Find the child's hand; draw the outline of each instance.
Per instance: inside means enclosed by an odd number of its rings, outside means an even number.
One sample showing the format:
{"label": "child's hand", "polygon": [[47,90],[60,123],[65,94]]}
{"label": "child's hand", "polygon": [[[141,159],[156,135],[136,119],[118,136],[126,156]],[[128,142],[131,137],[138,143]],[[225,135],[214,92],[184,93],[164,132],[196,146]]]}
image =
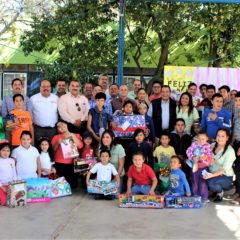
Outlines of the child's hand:
{"label": "child's hand", "polygon": [[128,196],[132,195],[131,194],[131,191],[127,191],[126,194]]}
{"label": "child's hand", "polygon": [[116,130],[117,128],[117,123],[115,122],[111,122],[111,124],[110,124],[112,128],[112,130]]}
{"label": "child's hand", "polygon": [[150,190],[149,192],[149,196],[150,195],[154,196],[155,194],[156,193],[152,190]]}
{"label": "child's hand", "polygon": [[190,191],[189,193],[186,193],[186,196],[190,197],[191,195]]}
{"label": "child's hand", "polygon": [[193,159],[196,164],[198,162],[198,158],[196,157],[193,158]]}
{"label": "child's hand", "polygon": [[240,156],[240,147],[237,152],[237,156]]}
{"label": "child's hand", "polygon": [[56,174],[56,170],[53,166],[51,172],[54,174]]}

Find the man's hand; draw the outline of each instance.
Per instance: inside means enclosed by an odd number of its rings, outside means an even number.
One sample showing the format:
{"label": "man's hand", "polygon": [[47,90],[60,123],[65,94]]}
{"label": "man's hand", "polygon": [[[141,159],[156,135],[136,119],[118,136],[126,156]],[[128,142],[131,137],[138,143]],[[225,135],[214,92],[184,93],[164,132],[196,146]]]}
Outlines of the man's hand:
{"label": "man's hand", "polygon": [[80,119],[79,119],[75,120],[75,121],[74,125],[78,127],[80,127],[82,122]]}

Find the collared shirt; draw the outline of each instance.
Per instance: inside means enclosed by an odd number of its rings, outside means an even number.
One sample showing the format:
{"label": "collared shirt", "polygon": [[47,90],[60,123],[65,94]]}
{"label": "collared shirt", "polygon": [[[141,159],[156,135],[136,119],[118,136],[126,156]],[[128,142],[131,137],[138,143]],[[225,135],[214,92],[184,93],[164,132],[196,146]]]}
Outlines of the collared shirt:
{"label": "collared shirt", "polygon": [[62,94],[61,95],[58,91],[54,93],[56,94],[54,95],[56,95],[60,98],[62,96],[66,94],[66,92],[65,92]]}
{"label": "collared shirt", "polygon": [[[8,96],[3,99],[2,106],[2,117],[6,117],[6,116],[11,110],[15,109],[15,106],[13,102],[13,95],[9,96]],[[27,96],[24,96],[24,104],[23,109],[24,109],[30,112],[31,115],[33,115],[33,109],[32,104],[30,100]]]}
{"label": "collared shirt", "polygon": [[30,99],[33,106],[33,123],[41,127],[55,127],[56,124],[58,120],[58,116],[57,107],[58,97],[54,94],[50,94],[50,96],[49,97],[45,97],[40,93],[33,95]]}
{"label": "collared shirt", "polygon": [[[112,108],[111,99],[108,98],[105,102],[104,107],[105,112],[108,113],[111,117],[112,115]],[[95,108],[96,106],[96,101],[95,99],[92,99],[88,100],[90,107],[91,108]]]}
{"label": "collared shirt", "polygon": [[88,113],[90,108],[88,100],[84,95],[79,95],[76,97],[71,94],[72,93],[67,93],[60,98],[58,102],[58,108],[60,116],[66,122],[74,124],[77,119],[79,119],[82,121],[86,121],[88,116]]}
{"label": "collared shirt", "polygon": [[223,104],[223,108],[225,108],[227,110],[233,115],[235,110],[235,104],[233,100],[229,99]]}
{"label": "collared shirt", "polygon": [[170,100],[167,101],[162,100],[161,102],[162,114],[162,129],[164,130],[169,128],[169,122],[170,116],[168,115],[170,115],[169,111],[170,113],[169,108],[170,108],[169,101]]}
{"label": "collared shirt", "polygon": [[136,111],[137,110],[137,106],[135,101],[131,99],[127,98],[124,100],[121,98],[116,98],[111,101],[113,113],[117,110],[122,110],[123,106],[125,101],[131,101],[133,104],[133,111]]}

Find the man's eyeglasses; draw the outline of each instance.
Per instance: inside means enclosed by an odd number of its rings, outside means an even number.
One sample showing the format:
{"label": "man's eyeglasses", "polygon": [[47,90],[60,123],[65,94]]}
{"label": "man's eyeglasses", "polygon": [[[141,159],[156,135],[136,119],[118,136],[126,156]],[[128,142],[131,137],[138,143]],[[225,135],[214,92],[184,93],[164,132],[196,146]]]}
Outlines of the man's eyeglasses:
{"label": "man's eyeglasses", "polygon": [[81,111],[81,109],[78,103],[76,103],[77,110],[80,111]]}

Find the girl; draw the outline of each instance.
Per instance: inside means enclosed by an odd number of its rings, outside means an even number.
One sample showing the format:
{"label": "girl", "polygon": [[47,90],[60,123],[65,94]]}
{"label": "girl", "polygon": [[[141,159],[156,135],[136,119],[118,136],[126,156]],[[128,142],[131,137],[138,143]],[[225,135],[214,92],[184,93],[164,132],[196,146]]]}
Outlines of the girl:
{"label": "girl", "polygon": [[125,168],[127,172],[129,168],[132,164],[132,158],[134,153],[139,152],[139,151],[143,153],[145,159],[145,163],[149,165],[152,169],[154,164],[152,150],[150,146],[145,140],[145,135],[144,130],[140,129],[137,129],[134,133],[134,139],[135,141],[131,143],[130,144],[127,150]]}
{"label": "girl", "polygon": [[178,107],[176,108],[176,112],[177,118],[183,118],[185,121],[186,127],[185,129],[186,133],[190,134],[191,128],[191,127],[195,121],[199,120],[199,115],[197,110],[193,105],[192,97],[188,92],[184,92],[181,96],[180,98]]}
{"label": "girl", "polygon": [[198,122],[194,122],[191,128],[191,132],[192,142],[194,142],[198,140],[198,134],[200,131],[200,123]]}
{"label": "girl", "polygon": [[84,146],[82,150],[80,156],[81,154],[81,158],[86,159],[92,158],[95,157],[95,151],[93,146],[92,145],[93,140],[93,136],[91,132],[87,131],[86,131],[83,136],[83,142]]}
{"label": "girl", "polygon": [[56,174],[56,170],[53,166],[54,162],[53,161],[54,157],[53,152],[49,139],[45,137],[43,137],[39,139],[39,145],[40,159],[41,165],[42,177],[46,177],[51,175],[52,174]]}
{"label": "girl", "polygon": [[11,152],[11,148],[9,143],[8,143],[5,142],[0,144],[0,205],[5,206],[7,201],[7,183],[14,180],[17,180],[17,177],[15,165],[15,161],[11,158],[10,157]]}
{"label": "girl", "polygon": [[208,202],[208,188],[206,180],[203,178],[202,173],[204,170],[207,171],[209,165],[211,164],[212,160],[212,152],[211,145],[207,142],[208,140],[207,134],[204,132],[199,132],[198,135],[198,140],[195,142],[193,142],[186,152],[189,160],[187,162],[191,165],[192,169],[191,178],[192,191],[194,195],[197,195],[202,197],[205,202]]}
{"label": "girl", "polygon": [[234,161],[235,161],[236,157],[234,149],[231,147],[230,142],[230,134],[228,130],[223,128],[218,129],[215,143],[212,144],[214,163],[209,167],[210,173],[205,173],[204,178],[207,180],[209,188],[212,192],[217,193],[217,195],[215,199],[214,198],[214,202],[218,202],[222,201],[223,195],[225,190],[231,189],[233,185],[233,176],[234,174],[232,166]]}

